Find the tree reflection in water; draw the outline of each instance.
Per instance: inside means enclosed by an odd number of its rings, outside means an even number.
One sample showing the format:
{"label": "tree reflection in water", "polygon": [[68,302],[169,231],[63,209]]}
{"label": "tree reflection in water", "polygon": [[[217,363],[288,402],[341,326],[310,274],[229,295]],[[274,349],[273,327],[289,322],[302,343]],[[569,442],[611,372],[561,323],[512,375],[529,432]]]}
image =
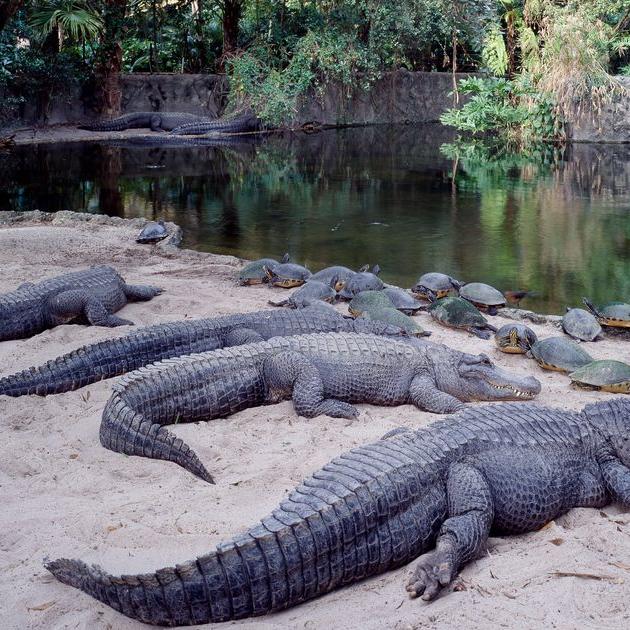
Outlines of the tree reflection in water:
{"label": "tree reflection in water", "polygon": [[358,265],[380,263],[385,280],[409,287],[423,271],[440,270],[464,280],[482,280],[505,290],[530,289],[539,295],[523,302],[523,306],[550,312],[561,312],[565,305],[578,305],[583,294],[598,302],[616,299],[630,300],[630,147],[622,145],[575,145],[562,150],[547,146],[514,152],[481,145],[457,145],[443,127],[427,125],[378,127],[330,131],[312,135],[282,135],[255,142],[238,141],[229,146],[148,148],[127,144],[26,145],[0,157],[0,208],[12,210],[82,210],[130,217],[141,216],[175,221],[185,229],[185,246],[246,257],[281,256],[285,251],[315,269],[330,264]]}

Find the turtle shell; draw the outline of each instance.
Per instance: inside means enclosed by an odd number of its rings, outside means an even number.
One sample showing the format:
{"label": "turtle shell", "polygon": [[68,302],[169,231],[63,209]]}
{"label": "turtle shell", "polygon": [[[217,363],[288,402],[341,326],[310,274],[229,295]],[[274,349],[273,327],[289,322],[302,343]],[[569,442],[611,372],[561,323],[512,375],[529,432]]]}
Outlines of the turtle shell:
{"label": "turtle shell", "polygon": [[522,324],[515,323],[502,326],[495,334],[495,341],[500,350],[505,353],[524,354],[530,350],[531,346],[538,341],[536,334],[528,327]]}
{"label": "turtle shell", "polygon": [[429,298],[431,297],[440,298],[444,297],[450,293],[455,292],[459,289],[460,283],[449,276],[445,274],[437,272],[430,272],[422,275],[412,289],[413,292],[418,294],[423,297]]}
{"label": "turtle shell", "polygon": [[450,327],[465,329],[472,326],[485,326],[488,322],[479,311],[470,302],[458,297],[445,297],[434,302],[428,309],[429,312],[434,319]]}
{"label": "turtle shell", "polygon": [[269,282],[272,286],[286,288],[290,288],[303,285],[312,275],[306,267],[293,263],[281,263],[276,265],[273,269],[265,268]]}
{"label": "turtle shell", "polygon": [[364,311],[360,318],[381,321],[396,326],[404,330],[407,334],[418,337],[423,336],[431,336],[430,332],[426,331],[411,318],[392,307],[383,307]]}
{"label": "turtle shell", "polygon": [[474,282],[464,285],[459,292],[459,296],[478,306],[485,307],[500,307],[505,305],[505,298],[503,294],[492,286],[482,283]]}
{"label": "turtle shell", "polygon": [[419,301],[411,294],[407,291],[399,287],[393,286],[386,286],[382,292],[386,294],[390,299],[394,307],[406,314],[412,314],[426,307],[426,305]]}
{"label": "turtle shell", "polygon": [[592,362],[593,358],[576,343],[564,337],[550,337],[537,342],[531,347],[530,352],[531,356],[537,361],[539,365],[545,369],[554,370],[564,372],[572,372],[585,365]]}
{"label": "turtle shell", "polygon": [[334,301],[337,296],[336,291],[328,284],[310,279],[306,283],[291,295],[287,301],[290,306],[294,308],[303,308],[318,300],[330,302]]}
{"label": "turtle shell", "polygon": [[315,273],[311,276],[311,280],[315,280],[329,284],[335,277],[337,280],[335,287],[335,291],[340,291],[343,287],[349,278],[356,273],[352,270],[343,266],[330,266]]}
{"label": "turtle shell", "polygon": [[384,285],[381,279],[375,274],[366,271],[354,273],[347,281],[345,285],[339,293],[340,297],[349,300],[362,291],[379,291],[383,289]]}
{"label": "turtle shell", "polygon": [[268,278],[265,267],[272,270],[279,264],[277,260],[269,258],[263,258],[246,264],[239,272],[238,280],[241,285],[252,285],[266,283]]}
{"label": "turtle shell", "polygon": [[136,239],[136,242],[145,244],[158,242],[164,239],[168,236],[168,231],[163,221],[156,222],[148,222],[141,231]]}
{"label": "turtle shell", "polygon": [[601,334],[602,329],[594,315],[583,309],[578,308],[568,309],[562,320],[562,326],[564,331],[570,336],[583,341],[593,341]]}
{"label": "turtle shell", "polygon": [[579,386],[619,393],[630,393],[630,365],[619,361],[611,360],[594,361],[570,373],[570,377],[573,383]]}
{"label": "turtle shell", "polygon": [[596,307],[584,297],[583,300],[584,303],[597,318],[600,324],[613,327],[617,327],[630,328],[630,304],[622,302],[613,302],[600,307]]}
{"label": "turtle shell", "polygon": [[381,290],[382,291],[363,291],[355,295],[350,301],[348,308],[349,312],[355,317],[359,316],[366,311],[383,308],[395,308],[391,300],[385,292]]}

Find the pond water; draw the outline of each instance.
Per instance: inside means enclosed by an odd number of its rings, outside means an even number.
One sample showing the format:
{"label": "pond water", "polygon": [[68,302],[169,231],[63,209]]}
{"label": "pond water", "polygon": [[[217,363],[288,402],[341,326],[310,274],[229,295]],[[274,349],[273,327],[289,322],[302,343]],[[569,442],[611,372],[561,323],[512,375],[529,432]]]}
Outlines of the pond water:
{"label": "pond water", "polygon": [[521,306],[545,312],[562,312],[567,305],[578,305],[584,295],[598,302],[630,299],[630,145],[574,145],[569,148],[498,154],[481,146],[456,147],[440,125],[372,127],[282,136],[218,147],[143,147],[131,144],[91,143],[23,146],[8,154],[0,154],[0,210],[75,210],[129,217],[166,218],[183,227],[186,247],[250,258],[282,256],[285,251],[314,270],[335,263],[356,268],[366,263],[379,264],[385,281],[409,287],[422,272],[439,270],[465,281],[484,281],[504,290],[528,290],[534,292]]}

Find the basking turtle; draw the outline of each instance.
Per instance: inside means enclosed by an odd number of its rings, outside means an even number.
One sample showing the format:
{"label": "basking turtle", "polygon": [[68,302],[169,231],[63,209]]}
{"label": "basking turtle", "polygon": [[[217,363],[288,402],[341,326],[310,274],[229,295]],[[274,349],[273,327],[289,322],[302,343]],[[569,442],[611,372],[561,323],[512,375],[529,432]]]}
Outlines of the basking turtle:
{"label": "basking turtle", "polygon": [[426,336],[430,336],[432,332],[426,331],[411,318],[393,307],[382,307],[363,311],[360,317],[365,319],[381,321],[403,329],[408,335],[417,337]]}
{"label": "basking turtle", "polygon": [[408,315],[411,315],[419,311],[427,308],[427,304],[423,304],[407,291],[399,287],[389,285],[385,287],[382,292],[388,296],[396,309]]}
{"label": "basking turtle", "polygon": [[349,278],[344,286],[339,293],[340,297],[349,300],[362,291],[366,291],[370,290],[379,291],[384,288],[384,284],[378,277],[380,270],[379,266],[375,265],[371,272],[367,271],[367,267],[363,267],[360,271],[355,273]]}
{"label": "basking turtle", "polygon": [[602,329],[594,315],[584,309],[576,308],[567,308],[567,311],[563,317],[562,322],[563,330],[570,336],[583,341],[594,341],[602,333]]}
{"label": "basking turtle", "polygon": [[351,315],[357,317],[366,311],[384,308],[395,308],[389,296],[382,290],[371,290],[367,291],[362,291],[354,296],[349,303],[348,309]]}
{"label": "basking turtle", "polygon": [[543,369],[553,370],[563,372],[572,372],[585,365],[594,361],[594,359],[576,343],[564,337],[551,337],[536,342],[531,348],[528,355],[534,358]]}
{"label": "basking turtle", "polygon": [[630,393],[630,365],[619,361],[611,360],[598,360],[590,363],[569,374],[572,384],[578,387],[593,390],[601,390],[616,393]]}
{"label": "basking turtle", "polygon": [[280,264],[284,264],[289,262],[290,258],[288,253],[285,253],[280,263],[276,259],[267,258],[263,258],[249,263],[240,270],[238,278],[240,285],[254,285],[266,283],[268,282],[268,277],[265,271],[265,267],[269,269],[273,269]]}
{"label": "basking turtle", "polygon": [[268,301],[271,306],[284,306],[297,309],[306,307],[317,301],[322,301],[331,303],[337,299],[337,293],[334,287],[338,281],[335,275],[328,284],[309,278],[307,282],[288,298],[279,302]]}
{"label": "basking turtle", "polygon": [[509,353],[524,354],[528,352],[533,344],[538,341],[536,334],[527,326],[515,323],[513,324],[507,324],[501,327],[495,334],[495,340],[497,345],[502,352]]}
{"label": "basking turtle", "polygon": [[479,308],[486,310],[490,315],[496,315],[498,308],[505,306],[506,300],[504,295],[492,286],[482,283],[476,282],[466,284],[460,288],[459,293],[460,297],[467,300]]}
{"label": "basking turtle", "polygon": [[445,274],[437,272],[430,272],[422,275],[412,289],[412,292],[432,301],[446,296],[453,293],[457,294],[461,286],[460,282]]}
{"label": "basking turtle", "polygon": [[311,280],[315,280],[329,284],[332,278],[336,277],[337,281],[335,287],[334,287],[336,291],[340,291],[345,285],[348,279],[353,276],[356,272],[344,266],[333,266],[322,269],[311,276]]}
{"label": "basking turtle", "polygon": [[265,266],[264,269],[268,279],[269,284],[274,287],[289,288],[300,286],[304,284],[312,275],[310,271],[305,267],[294,263],[281,263],[272,268]]}
{"label": "basking turtle", "polygon": [[596,308],[588,299],[583,298],[584,303],[595,316],[602,325],[613,327],[619,327],[630,328],[630,304],[622,302],[613,302]]}
{"label": "basking turtle", "polygon": [[164,239],[168,236],[168,231],[163,220],[160,220],[156,222],[150,222],[146,224],[136,239],[136,242],[144,244],[156,243]]}
{"label": "basking turtle", "polygon": [[464,329],[483,339],[489,339],[491,335],[489,331],[496,332],[496,328],[490,325],[476,307],[466,300],[458,297],[449,296],[444,298],[439,299],[429,306],[428,311],[434,319],[446,326],[454,328]]}

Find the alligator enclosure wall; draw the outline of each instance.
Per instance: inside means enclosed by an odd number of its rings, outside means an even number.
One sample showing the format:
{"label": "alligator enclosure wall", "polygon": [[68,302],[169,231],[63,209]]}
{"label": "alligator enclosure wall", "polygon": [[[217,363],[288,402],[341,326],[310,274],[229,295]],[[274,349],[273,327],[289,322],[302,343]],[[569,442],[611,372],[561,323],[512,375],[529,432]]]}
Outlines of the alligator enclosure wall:
{"label": "alligator enclosure wall", "polygon": [[[349,125],[393,123],[420,123],[437,121],[444,110],[453,105],[453,75],[445,73],[410,72],[404,69],[383,74],[370,90],[358,89],[351,90],[335,84],[328,86],[325,90],[313,92],[299,104],[294,120],[296,126],[311,122],[327,125]],[[223,75],[163,74],[134,73],[122,76],[123,113],[138,111],[179,111],[214,116],[221,115],[227,103],[227,81]],[[579,123],[571,127],[572,138],[581,141],[630,142],[630,77],[617,77],[626,90],[619,94],[615,102],[604,107],[594,115],[584,115]],[[21,118],[10,125],[76,124],[93,120],[96,116],[91,106],[91,95],[78,89],[53,99],[45,113],[40,112],[35,101],[24,105]]]}

